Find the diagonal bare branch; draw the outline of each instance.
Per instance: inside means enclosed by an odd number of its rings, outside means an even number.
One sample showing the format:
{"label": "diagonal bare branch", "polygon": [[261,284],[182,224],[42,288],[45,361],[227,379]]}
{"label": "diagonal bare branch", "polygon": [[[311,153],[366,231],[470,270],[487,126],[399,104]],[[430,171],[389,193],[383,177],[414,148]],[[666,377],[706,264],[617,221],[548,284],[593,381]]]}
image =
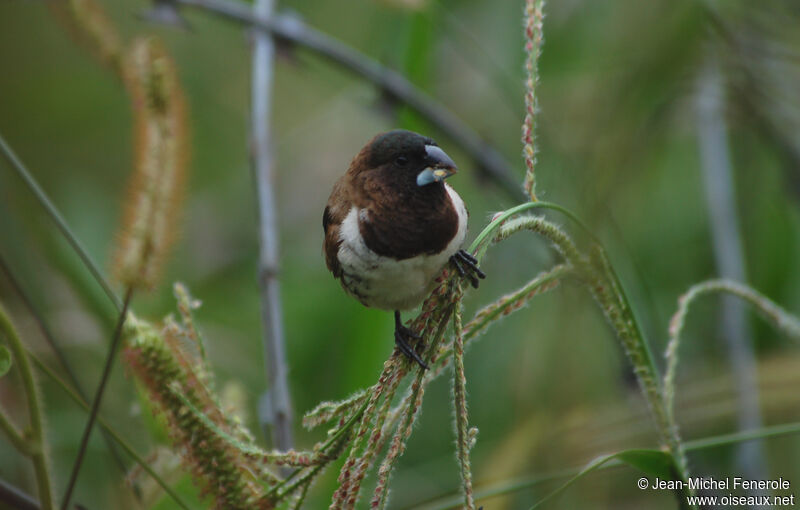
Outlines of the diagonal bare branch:
{"label": "diagonal bare branch", "polygon": [[402,102],[429,122],[459,146],[474,160],[481,175],[493,181],[514,199],[523,199],[524,195],[506,159],[487,142],[446,108],[413,85],[401,74],[364,55],[336,39],[314,29],[295,17],[284,15],[263,16],[255,13],[246,4],[233,0],[171,0],[178,4],[196,8],[269,32],[275,37],[293,43],[326,59],[358,75],[377,86],[389,97]]}
{"label": "diagonal bare branch", "polygon": [[[251,165],[256,186],[259,220],[259,232],[260,248],[258,278],[261,295],[261,307],[264,355],[269,383],[268,397],[265,401],[266,415],[259,413],[263,428],[271,427],[272,441],[278,450],[286,451],[293,447],[291,402],[288,384],[288,369],[285,350],[285,340],[278,273],[279,269],[279,241],[276,202],[275,204],[272,141],[270,122],[274,56],[274,43],[272,34],[259,30],[255,35],[252,61],[251,106]],[[253,13],[261,18],[271,19],[275,0],[258,0],[254,6]]]}

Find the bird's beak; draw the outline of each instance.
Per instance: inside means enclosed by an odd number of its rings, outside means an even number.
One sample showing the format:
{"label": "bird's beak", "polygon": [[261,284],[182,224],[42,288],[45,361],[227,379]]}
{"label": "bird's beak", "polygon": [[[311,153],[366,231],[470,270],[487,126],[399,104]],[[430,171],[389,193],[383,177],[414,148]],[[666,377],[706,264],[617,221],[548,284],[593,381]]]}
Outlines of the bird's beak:
{"label": "bird's beak", "polygon": [[417,175],[416,181],[418,186],[422,187],[435,182],[440,182],[456,172],[457,169],[455,164],[449,156],[440,148],[434,145],[425,145],[427,155],[426,160],[427,165],[425,169]]}

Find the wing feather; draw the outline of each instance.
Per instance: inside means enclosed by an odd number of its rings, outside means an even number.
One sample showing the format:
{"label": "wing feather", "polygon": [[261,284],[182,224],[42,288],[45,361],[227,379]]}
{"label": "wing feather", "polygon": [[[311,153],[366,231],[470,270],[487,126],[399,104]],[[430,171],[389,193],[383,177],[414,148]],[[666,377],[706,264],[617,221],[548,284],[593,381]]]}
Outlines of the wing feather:
{"label": "wing feather", "polygon": [[350,208],[350,201],[344,188],[343,179],[340,179],[334,186],[323,214],[322,223],[325,236],[324,235],[323,249],[325,256],[327,266],[335,278],[340,278],[342,273],[341,265],[338,259],[338,252],[341,244],[340,233],[341,224]]}

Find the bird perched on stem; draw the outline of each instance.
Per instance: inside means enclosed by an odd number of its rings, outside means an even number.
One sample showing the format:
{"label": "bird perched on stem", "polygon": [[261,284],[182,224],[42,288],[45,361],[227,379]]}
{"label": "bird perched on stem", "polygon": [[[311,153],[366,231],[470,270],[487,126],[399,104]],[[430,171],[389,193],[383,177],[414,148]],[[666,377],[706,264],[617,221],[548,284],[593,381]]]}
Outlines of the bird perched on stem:
{"label": "bird perched on stem", "polygon": [[323,247],[327,266],[346,291],[366,306],[394,311],[395,325],[394,338],[399,349],[423,368],[428,368],[408,341],[420,336],[402,324],[399,311],[414,308],[434,289],[436,278],[449,262],[461,276],[468,276],[474,288],[485,275],[476,265],[477,260],[461,248],[466,236],[468,214],[461,197],[443,180],[456,172],[456,164],[432,139],[409,131],[395,130],[376,135],[354,158],[345,174],[335,183],[323,215],[324,242]]}

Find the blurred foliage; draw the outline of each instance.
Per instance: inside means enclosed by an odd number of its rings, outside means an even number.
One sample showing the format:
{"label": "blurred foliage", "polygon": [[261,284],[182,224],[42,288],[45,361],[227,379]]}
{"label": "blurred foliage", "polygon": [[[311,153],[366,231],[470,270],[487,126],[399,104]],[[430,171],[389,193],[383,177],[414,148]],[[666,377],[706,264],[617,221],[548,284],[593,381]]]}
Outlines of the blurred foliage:
{"label": "blurred foliage", "polygon": [[[764,3],[699,1],[569,0],[546,4],[545,43],[540,64],[537,187],[541,199],[558,201],[579,213],[605,242],[633,300],[654,353],[662,353],[677,297],[693,283],[715,275],[694,123],[695,79],[710,50],[721,56],[727,81],[727,116],[749,284],[789,310],[800,310],[800,95],[800,8],[791,0]],[[292,391],[297,416],[322,400],[338,400],[374,381],[391,349],[392,314],[366,309],[345,295],[326,270],[321,254],[321,212],[332,184],[364,142],[376,132],[400,125],[431,134],[464,169],[451,181],[470,207],[472,232],[478,232],[492,212],[514,203],[489,183],[477,181],[467,158],[444,137],[401,108],[392,116],[372,86],[295,48],[277,64],[273,114],[281,237],[283,295]],[[190,114],[192,152],[182,229],[160,287],[137,298],[134,307],[141,317],[160,317],[173,308],[170,281],[185,281],[205,304],[197,318],[220,381],[241,383],[251,410],[264,389],[256,267],[255,208],[247,152],[249,59],[247,31],[205,13],[186,11],[190,32],[146,25],[137,15],[147,2],[102,1],[127,41],[140,34],[161,35],[177,64]],[[655,445],[654,431],[606,323],[583,289],[565,284],[494,328],[465,355],[470,422],[481,430],[472,458],[476,485],[581,465],[600,454]],[[116,78],[70,38],[41,2],[0,2],[0,131],[32,170],[96,260],[108,268],[132,162],[132,120],[126,95]],[[419,10],[400,9],[398,2],[285,0],[278,7],[293,10],[311,25],[403,72],[498,147],[524,176],[519,133],[523,112],[522,2],[431,0]],[[63,275],[78,262],[30,194],[2,163],[0,167],[0,251],[43,312],[87,388],[97,382],[110,332],[108,304],[83,300]],[[735,430],[735,405],[714,302],[709,299],[689,318],[678,381],[678,416],[687,440]],[[393,481],[392,508],[414,507],[458,488],[449,388],[444,378],[429,387],[421,417]],[[800,421],[796,397],[800,357],[769,328],[753,320],[764,423]],[[590,475],[549,505],[555,508],[675,508],[672,494],[638,491],[635,471],[621,468]],[[488,278],[479,291],[467,293],[467,314],[552,264],[555,256],[538,240],[513,238],[484,262]],[[42,380],[56,489],[61,494],[86,416],[46,380]],[[98,434],[94,434],[75,497],[89,508],[131,508],[131,496]],[[154,450],[132,383],[117,367],[101,413],[143,453]],[[790,436],[765,441],[770,476],[800,481],[800,439]],[[0,294],[29,346],[52,364],[53,360],[30,317],[2,278]],[[734,448],[722,447],[689,454],[694,473],[719,476],[733,475]],[[0,478],[31,491],[34,483],[27,461],[0,440]],[[524,508],[560,484],[556,481],[483,502],[487,508]],[[330,469],[310,493],[308,508],[326,508],[338,469]],[[24,403],[11,377],[0,380],[0,403],[24,417]],[[321,438],[296,427],[298,444],[309,445]]]}

